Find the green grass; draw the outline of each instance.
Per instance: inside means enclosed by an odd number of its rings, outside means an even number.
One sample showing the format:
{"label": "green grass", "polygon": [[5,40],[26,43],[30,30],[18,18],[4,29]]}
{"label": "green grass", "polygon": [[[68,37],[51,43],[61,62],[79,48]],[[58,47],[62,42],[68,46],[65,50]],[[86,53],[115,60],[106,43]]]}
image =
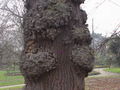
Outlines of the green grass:
{"label": "green grass", "polygon": [[4,71],[0,71],[0,86],[7,86],[12,85],[23,84],[24,83],[24,79],[23,76],[7,76],[6,73],[8,72]]}
{"label": "green grass", "polygon": [[103,70],[106,70],[104,71],[116,73],[120,73],[120,68],[109,68],[111,69],[107,68]]}

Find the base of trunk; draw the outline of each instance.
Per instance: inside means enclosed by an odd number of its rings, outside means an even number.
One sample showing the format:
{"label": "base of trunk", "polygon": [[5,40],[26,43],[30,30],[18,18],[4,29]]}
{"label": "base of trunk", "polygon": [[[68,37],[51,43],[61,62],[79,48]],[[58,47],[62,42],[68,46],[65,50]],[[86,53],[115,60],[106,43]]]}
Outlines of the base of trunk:
{"label": "base of trunk", "polygon": [[62,73],[55,72],[57,73],[55,74],[54,70],[51,74],[51,71],[48,76],[48,74],[41,77],[40,78],[40,79],[32,81],[30,81],[26,82],[26,85],[23,90],[84,90],[84,77],[83,75],[77,76],[79,75],[72,73],[74,72],[67,72],[69,71]]}

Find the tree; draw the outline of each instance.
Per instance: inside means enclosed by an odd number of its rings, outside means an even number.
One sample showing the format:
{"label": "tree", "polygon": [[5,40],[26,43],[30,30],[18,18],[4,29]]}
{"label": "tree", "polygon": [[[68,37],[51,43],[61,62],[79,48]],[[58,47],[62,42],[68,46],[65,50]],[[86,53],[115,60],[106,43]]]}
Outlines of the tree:
{"label": "tree", "polygon": [[108,65],[109,65],[109,67],[114,66],[118,65],[116,66],[120,65],[120,60],[119,62],[120,56],[120,46],[119,48],[120,44],[120,37],[119,24],[115,29],[113,33],[112,33],[110,37],[107,37],[104,39],[103,40],[100,44],[98,50],[97,48],[98,51],[96,52],[101,53],[103,54],[101,56],[103,57],[104,54],[105,58],[104,56],[105,61],[105,64]]}
{"label": "tree", "polygon": [[0,64],[1,68],[3,68],[3,64],[8,67],[11,63],[11,65],[16,62],[18,63],[19,60],[21,55],[22,45],[23,47],[22,32],[23,34],[21,27],[22,21],[23,9],[20,9],[24,6],[22,0],[1,0],[0,3],[0,20],[1,18],[0,27]]}
{"label": "tree", "polygon": [[[106,37],[104,36],[101,35],[103,34],[93,32],[91,35],[93,39],[92,42],[91,46],[94,48],[95,64],[94,62],[95,65],[99,65],[106,66],[108,59],[107,61],[108,56],[107,53],[108,53],[106,48],[103,49],[103,50],[99,50],[99,46],[105,39],[106,41]],[[102,51],[104,50],[104,52]]]}
{"label": "tree", "polygon": [[102,41],[106,39],[106,37],[104,36],[101,35],[103,34],[93,32],[91,35],[93,39],[92,42],[91,46],[97,51],[98,48]]}
{"label": "tree", "polygon": [[91,43],[91,39],[90,34],[88,30],[87,25],[85,25],[87,17],[86,12],[81,9],[80,9],[79,5],[85,1],[83,0],[26,0],[25,3],[26,10],[25,14],[23,18],[24,40],[24,49],[22,53],[22,56],[20,64],[20,68],[23,75],[25,79],[25,83],[26,85],[24,89],[25,90],[84,90],[84,79],[92,69],[93,67],[93,63],[94,59],[93,55],[93,51],[89,46]]}
{"label": "tree", "polygon": [[119,34],[115,36],[110,40],[109,48],[108,48],[113,55],[114,58],[115,56],[114,62],[113,63],[120,66],[120,35]]}

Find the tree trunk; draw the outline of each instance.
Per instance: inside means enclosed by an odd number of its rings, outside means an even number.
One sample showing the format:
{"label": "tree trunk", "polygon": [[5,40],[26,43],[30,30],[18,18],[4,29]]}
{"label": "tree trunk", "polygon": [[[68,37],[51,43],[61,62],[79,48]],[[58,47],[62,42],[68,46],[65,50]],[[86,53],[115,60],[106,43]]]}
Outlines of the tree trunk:
{"label": "tree trunk", "polygon": [[24,48],[21,61],[20,66],[21,71],[25,79],[25,83],[26,85],[24,89],[25,90],[84,90],[84,79],[87,75],[92,69],[93,67],[93,63],[94,59],[92,50],[89,46],[91,42],[91,39],[90,34],[87,28],[87,25],[85,25],[87,17],[86,13],[82,10],[80,10],[79,5],[85,1],[83,0],[26,0],[25,4],[26,10],[23,21],[24,37]]}

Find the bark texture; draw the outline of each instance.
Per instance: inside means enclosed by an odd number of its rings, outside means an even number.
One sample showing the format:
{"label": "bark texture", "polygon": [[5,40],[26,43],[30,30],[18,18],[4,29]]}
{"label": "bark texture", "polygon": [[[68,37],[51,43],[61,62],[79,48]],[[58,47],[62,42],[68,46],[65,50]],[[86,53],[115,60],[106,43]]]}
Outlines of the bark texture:
{"label": "bark texture", "polygon": [[25,2],[26,12],[24,16],[23,29],[24,27],[24,48],[21,61],[20,64],[20,68],[23,75],[25,79],[26,86],[25,86],[24,90],[84,90],[84,79],[91,70],[92,70],[93,66],[94,59],[93,54],[93,50],[90,48],[91,40],[90,34],[86,24],[87,16],[84,10],[81,10],[79,6],[82,3],[84,3],[84,0],[26,0]]}

